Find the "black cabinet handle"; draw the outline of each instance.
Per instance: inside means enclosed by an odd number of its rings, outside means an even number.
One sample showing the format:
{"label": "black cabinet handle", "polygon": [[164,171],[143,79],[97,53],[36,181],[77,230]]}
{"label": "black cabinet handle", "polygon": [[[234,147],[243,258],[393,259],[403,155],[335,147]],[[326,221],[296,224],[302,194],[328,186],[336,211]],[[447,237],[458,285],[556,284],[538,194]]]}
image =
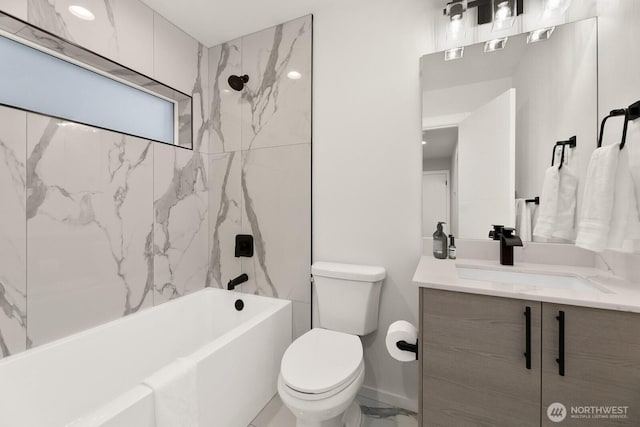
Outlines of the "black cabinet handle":
{"label": "black cabinet handle", "polygon": [[524,313],[526,321],[526,345],[525,343],[526,349],[524,354],[526,361],[526,369],[531,369],[531,307],[527,306]]}
{"label": "black cabinet handle", "polygon": [[565,376],[565,315],[564,311],[559,311],[559,315],[555,318],[559,321],[559,349],[558,356],[559,356],[556,360],[559,366],[559,376]]}

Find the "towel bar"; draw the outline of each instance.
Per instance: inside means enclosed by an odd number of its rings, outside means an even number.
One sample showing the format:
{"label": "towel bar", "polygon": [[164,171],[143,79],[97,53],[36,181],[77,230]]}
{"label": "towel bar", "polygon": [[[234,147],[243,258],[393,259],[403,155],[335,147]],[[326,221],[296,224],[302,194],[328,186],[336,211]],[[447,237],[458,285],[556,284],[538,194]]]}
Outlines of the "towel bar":
{"label": "towel bar", "polygon": [[613,117],[624,116],[625,118],[623,126],[623,130],[622,139],[620,145],[620,149],[623,149],[626,143],[627,130],[629,121],[632,121],[640,118],[640,101],[638,101],[625,108],[612,110],[603,120],[601,124],[600,133],[597,146],[598,148],[602,147],[603,136],[606,122],[609,118]]}
{"label": "towel bar", "polygon": [[555,160],[556,149],[561,146],[562,148],[561,162],[558,169],[561,169],[564,163],[565,153],[565,147],[569,145],[569,148],[575,148],[577,145],[577,136],[573,136],[567,140],[563,141],[559,141],[554,145],[552,155],[552,166],[554,166]]}

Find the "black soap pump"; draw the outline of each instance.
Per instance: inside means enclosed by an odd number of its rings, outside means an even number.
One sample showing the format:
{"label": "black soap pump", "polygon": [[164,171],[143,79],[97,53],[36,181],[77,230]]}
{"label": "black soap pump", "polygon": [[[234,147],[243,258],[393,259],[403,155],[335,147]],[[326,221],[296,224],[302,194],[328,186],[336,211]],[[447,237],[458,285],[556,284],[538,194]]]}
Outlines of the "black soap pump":
{"label": "black soap pump", "polygon": [[436,232],[433,233],[433,254],[435,258],[440,259],[447,259],[448,257],[447,245],[448,241],[447,235],[443,231],[443,225],[446,222],[438,222]]}

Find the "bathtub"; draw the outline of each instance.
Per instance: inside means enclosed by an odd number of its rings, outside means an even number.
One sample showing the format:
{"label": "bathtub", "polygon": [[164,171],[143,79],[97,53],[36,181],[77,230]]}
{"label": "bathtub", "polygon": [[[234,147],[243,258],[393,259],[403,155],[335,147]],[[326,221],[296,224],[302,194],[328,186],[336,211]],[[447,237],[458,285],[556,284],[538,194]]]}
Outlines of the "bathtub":
{"label": "bathtub", "polygon": [[[291,341],[291,303],[287,301],[208,288],[187,296],[4,359],[0,361],[0,427],[102,426],[109,427],[155,427],[153,391],[140,382],[155,372],[182,356],[196,362],[200,426],[246,427],[276,392],[281,357]],[[234,302],[243,299],[244,309],[237,312]]]}

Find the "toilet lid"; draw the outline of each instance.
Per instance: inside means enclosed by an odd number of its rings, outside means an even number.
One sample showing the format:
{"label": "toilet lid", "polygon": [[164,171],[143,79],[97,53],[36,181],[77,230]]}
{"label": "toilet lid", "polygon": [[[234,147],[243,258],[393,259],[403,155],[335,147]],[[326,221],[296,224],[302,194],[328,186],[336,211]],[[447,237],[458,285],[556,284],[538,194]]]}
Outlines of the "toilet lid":
{"label": "toilet lid", "polygon": [[305,393],[319,394],[335,389],[345,383],[350,382],[357,373],[363,357],[362,345],[358,336],[319,328],[315,328],[295,340],[286,351],[281,362],[281,375],[286,385],[295,390]]}

